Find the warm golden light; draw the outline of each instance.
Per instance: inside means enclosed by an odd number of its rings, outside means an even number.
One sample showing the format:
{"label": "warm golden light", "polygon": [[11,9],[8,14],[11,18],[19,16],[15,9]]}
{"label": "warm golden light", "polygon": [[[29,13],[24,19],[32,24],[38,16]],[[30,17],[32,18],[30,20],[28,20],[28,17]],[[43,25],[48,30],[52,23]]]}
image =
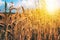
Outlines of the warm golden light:
{"label": "warm golden light", "polygon": [[40,0],[40,8],[45,11],[48,11],[46,12],[50,15],[54,15],[56,10],[60,9],[59,8],[59,4],[57,0],[41,0],[43,1]]}
{"label": "warm golden light", "polygon": [[45,1],[46,3],[46,8],[47,12],[51,15],[52,15],[56,14],[54,13],[58,8],[59,10],[58,6],[59,8],[57,0],[47,0]]}

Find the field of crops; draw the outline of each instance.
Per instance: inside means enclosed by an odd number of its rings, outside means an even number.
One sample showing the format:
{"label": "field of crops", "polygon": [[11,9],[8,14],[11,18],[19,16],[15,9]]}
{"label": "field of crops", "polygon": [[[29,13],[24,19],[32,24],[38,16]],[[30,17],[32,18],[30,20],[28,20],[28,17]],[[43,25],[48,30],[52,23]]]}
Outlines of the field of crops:
{"label": "field of crops", "polygon": [[[50,15],[48,14],[49,13],[44,11],[44,10],[40,10],[40,9],[31,9],[31,10],[26,10],[23,13],[18,13],[17,12],[15,14],[2,14],[0,13],[0,40],[52,40],[53,39],[53,40],[55,39],[55,40],[59,40],[60,39],[60,12],[59,11],[54,12],[58,14]],[[47,36],[48,36],[48,39]],[[53,35],[53,37],[52,36]],[[54,38],[54,39],[53,38]]]}

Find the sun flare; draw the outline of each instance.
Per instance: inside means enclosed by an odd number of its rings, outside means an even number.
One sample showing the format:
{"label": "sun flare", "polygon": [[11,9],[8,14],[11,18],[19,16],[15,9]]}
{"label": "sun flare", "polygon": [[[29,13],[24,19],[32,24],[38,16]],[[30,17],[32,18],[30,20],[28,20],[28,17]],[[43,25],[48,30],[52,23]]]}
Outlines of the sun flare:
{"label": "sun flare", "polygon": [[55,4],[54,0],[46,0],[46,7],[47,11],[51,12],[55,10]]}
{"label": "sun flare", "polygon": [[58,7],[57,2],[56,0],[46,0],[46,9],[49,13],[49,14],[53,15],[51,14],[55,14],[54,11],[55,13],[55,9],[56,11]]}

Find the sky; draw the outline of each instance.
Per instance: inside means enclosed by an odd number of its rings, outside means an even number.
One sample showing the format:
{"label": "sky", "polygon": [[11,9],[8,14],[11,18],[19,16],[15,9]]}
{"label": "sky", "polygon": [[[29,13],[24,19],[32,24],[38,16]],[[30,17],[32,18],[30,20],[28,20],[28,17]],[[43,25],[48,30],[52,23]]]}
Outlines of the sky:
{"label": "sky", "polygon": [[[11,5],[10,6],[11,3],[9,2],[13,2],[14,3],[14,7],[24,6],[22,7],[27,8],[35,8],[36,7],[35,2],[36,4],[37,0],[6,0],[8,9]],[[0,11],[3,11],[4,9],[4,4],[5,0],[0,0]]]}
{"label": "sky", "polygon": [[[43,6],[41,5],[45,4],[44,1],[44,0],[10,0],[6,0],[8,9],[11,5],[10,1],[11,2],[15,3],[14,4],[14,7],[19,7],[23,6],[25,8],[34,8],[38,7],[38,6],[42,8]],[[45,0],[46,2],[48,4],[46,4],[48,9],[50,10],[51,9],[55,7],[56,6],[58,8],[60,8],[60,0]],[[4,4],[5,0],[0,0],[0,11],[4,11]],[[53,5],[54,5],[54,6],[53,7]]]}

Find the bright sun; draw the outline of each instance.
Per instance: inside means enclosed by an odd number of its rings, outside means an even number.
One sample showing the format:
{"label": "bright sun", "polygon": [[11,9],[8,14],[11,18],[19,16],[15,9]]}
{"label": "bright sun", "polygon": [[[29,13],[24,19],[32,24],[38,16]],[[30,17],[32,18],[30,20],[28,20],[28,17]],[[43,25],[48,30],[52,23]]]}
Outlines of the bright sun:
{"label": "bright sun", "polygon": [[55,1],[53,0],[46,0],[46,8],[49,13],[49,14],[53,14],[55,13],[51,13],[54,12],[55,8],[56,8]]}

